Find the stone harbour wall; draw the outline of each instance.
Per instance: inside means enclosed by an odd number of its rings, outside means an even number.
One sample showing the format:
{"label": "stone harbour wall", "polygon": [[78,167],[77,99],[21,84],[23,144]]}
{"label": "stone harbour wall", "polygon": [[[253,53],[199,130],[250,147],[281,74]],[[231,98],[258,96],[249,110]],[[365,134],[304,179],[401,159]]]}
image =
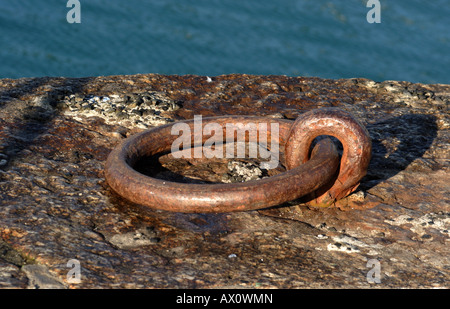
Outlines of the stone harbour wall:
{"label": "stone harbour wall", "polygon": [[[0,80],[0,288],[363,288],[448,288],[450,280],[450,173],[450,121],[449,117],[450,85],[428,85],[397,81],[376,82],[362,78],[335,80],[308,77],[262,76],[235,74],[212,77],[146,74],[142,75],[77,78],[29,78]],[[367,127],[373,142],[372,158],[367,175],[356,192],[347,198],[348,206],[339,208],[310,208],[296,201],[259,211],[213,214],[187,214],[150,210],[128,202],[111,191],[104,178],[104,164],[109,152],[125,138],[148,128],[200,115],[256,115],[291,120],[309,109],[336,106],[350,112]],[[162,155],[153,172],[160,178],[187,182],[194,181],[235,182],[270,176],[253,162],[242,160],[174,160]]]}

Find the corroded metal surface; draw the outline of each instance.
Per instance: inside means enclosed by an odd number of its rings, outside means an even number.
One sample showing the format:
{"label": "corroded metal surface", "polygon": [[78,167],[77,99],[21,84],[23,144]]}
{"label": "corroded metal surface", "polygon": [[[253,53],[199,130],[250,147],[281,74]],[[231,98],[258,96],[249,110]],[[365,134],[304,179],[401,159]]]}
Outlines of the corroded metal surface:
{"label": "corroded metal surface", "polygon": [[[169,124],[145,131],[127,139],[109,155],[105,168],[105,176],[109,184],[117,193],[131,201],[151,208],[188,213],[193,212],[203,213],[216,212],[245,211],[269,207],[293,200],[312,192],[327,183],[333,178],[338,166],[338,153],[332,141],[328,139],[321,141],[312,151],[311,159],[290,170],[272,177],[242,183],[226,184],[188,184],[166,181],[141,174],[133,168],[137,161],[143,156],[151,156],[161,152],[169,151],[173,142],[179,136],[171,134],[173,124]],[[209,117],[202,120],[202,131],[205,126],[212,123],[217,124],[224,130],[217,142],[224,143],[223,136],[227,136],[226,130],[233,129],[230,125],[237,124],[246,125],[250,123],[265,124],[265,128],[270,128],[272,123],[279,125],[279,132],[274,133],[268,130],[267,138],[284,147],[287,133],[292,125],[293,121],[271,119],[260,117]],[[246,142],[258,142],[258,132],[255,126],[255,132],[249,131]],[[194,120],[183,122],[191,127],[192,141],[194,141]],[[211,135],[202,135],[202,145],[207,140],[211,141]],[[279,133],[275,140],[271,137]]]}
{"label": "corroded metal surface", "polygon": [[366,175],[371,156],[371,140],[368,132],[365,127],[361,124],[349,113],[337,108],[324,108],[310,111],[299,116],[291,127],[286,146],[286,162],[288,170],[308,161],[310,146],[314,139],[322,135],[327,135],[335,137],[342,143],[343,150],[338,177],[331,180],[325,188],[321,188],[319,193],[316,191],[313,200],[309,201],[308,204],[318,206],[328,206],[351,193],[357,188],[362,178]]}

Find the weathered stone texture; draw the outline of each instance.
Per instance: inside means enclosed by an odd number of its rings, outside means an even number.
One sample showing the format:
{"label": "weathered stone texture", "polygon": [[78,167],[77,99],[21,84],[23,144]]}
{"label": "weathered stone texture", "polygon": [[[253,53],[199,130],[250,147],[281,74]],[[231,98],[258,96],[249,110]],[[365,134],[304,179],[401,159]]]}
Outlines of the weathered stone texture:
{"label": "weathered stone texture", "polygon": [[[393,81],[378,83],[364,79],[330,80],[315,78],[275,76],[228,75],[209,78],[202,76],[168,76],[149,74],[145,75],[84,78],[29,78],[0,81],[0,288],[43,288],[47,287],[90,288],[284,288],[449,287],[450,271],[449,247],[450,225],[449,165],[450,153],[449,85],[427,85]],[[147,210],[129,203],[111,192],[103,177],[103,166],[108,153],[124,138],[143,129],[201,114],[205,116],[243,114],[292,119],[307,110],[328,106],[338,106],[352,113],[367,126],[373,142],[372,161],[358,191],[348,198],[348,207],[311,210],[295,201],[268,210],[220,214],[186,214]],[[244,168],[250,169],[249,175],[266,176],[247,162],[230,163],[218,160],[191,162],[160,157],[159,177],[184,181],[245,181]],[[367,262],[372,259],[380,261],[381,283],[369,283]],[[81,268],[81,283],[71,283],[67,276],[71,259],[79,260]]]}

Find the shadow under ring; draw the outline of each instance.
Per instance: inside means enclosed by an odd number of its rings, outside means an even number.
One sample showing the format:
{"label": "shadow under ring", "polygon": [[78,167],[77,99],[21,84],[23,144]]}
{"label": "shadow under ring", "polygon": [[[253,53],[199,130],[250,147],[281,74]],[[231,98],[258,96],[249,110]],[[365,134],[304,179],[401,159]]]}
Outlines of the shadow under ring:
{"label": "shadow under ring", "polygon": [[[154,209],[187,213],[217,213],[256,210],[278,205],[299,198],[316,190],[327,183],[334,177],[339,166],[339,155],[335,146],[331,139],[326,138],[317,143],[312,150],[308,161],[277,175],[266,178],[239,183],[197,184],[180,183],[163,180],[144,175],[133,168],[139,159],[171,150],[172,144],[179,136],[172,134],[172,128],[177,122],[150,129],[134,135],[126,139],[109,154],[105,167],[105,177],[110,187],[119,195],[132,202]],[[218,117],[202,118],[200,131],[194,120],[181,121],[189,126],[191,134],[191,140],[203,143],[212,137],[202,133],[204,128],[207,124],[218,124],[223,130],[222,137],[226,135],[226,130],[245,127],[251,124],[265,124],[267,139],[278,143],[280,149],[284,149],[293,121],[254,116],[224,116]],[[246,138],[246,142],[258,136],[260,126],[253,126],[257,129],[250,129]],[[272,132],[273,124],[278,124],[276,131]]]}

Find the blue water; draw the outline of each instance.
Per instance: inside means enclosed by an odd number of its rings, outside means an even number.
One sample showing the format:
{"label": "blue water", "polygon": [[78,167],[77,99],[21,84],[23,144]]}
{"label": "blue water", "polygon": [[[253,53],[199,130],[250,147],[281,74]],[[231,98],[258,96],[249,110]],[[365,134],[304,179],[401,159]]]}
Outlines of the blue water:
{"label": "blue water", "polygon": [[233,73],[315,76],[326,78],[342,78],[363,77],[375,80],[402,80],[427,83],[450,83],[450,0],[381,0],[381,24],[369,24],[366,19],[368,0],[147,0],[81,0],[81,24],[69,24],[66,19],[68,0],[0,0],[0,78],[51,76],[81,77],[88,76],[144,73],[217,75]]}

